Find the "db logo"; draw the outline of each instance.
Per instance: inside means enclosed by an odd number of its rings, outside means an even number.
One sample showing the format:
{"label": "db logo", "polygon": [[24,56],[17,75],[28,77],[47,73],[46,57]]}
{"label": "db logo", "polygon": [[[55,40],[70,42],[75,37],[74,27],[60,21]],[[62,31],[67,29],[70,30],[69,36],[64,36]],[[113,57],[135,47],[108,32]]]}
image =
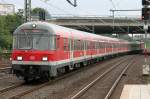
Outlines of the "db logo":
{"label": "db logo", "polygon": [[30,56],[30,60],[35,60],[35,56]]}

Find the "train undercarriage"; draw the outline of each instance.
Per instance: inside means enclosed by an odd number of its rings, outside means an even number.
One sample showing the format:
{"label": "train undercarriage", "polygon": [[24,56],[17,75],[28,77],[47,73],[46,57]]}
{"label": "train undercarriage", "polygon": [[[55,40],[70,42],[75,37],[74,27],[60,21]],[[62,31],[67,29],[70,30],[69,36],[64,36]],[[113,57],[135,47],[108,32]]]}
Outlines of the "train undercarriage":
{"label": "train undercarriage", "polygon": [[113,57],[122,55],[129,54],[141,53],[143,51],[141,50],[135,50],[137,51],[133,51],[126,53],[115,54],[113,55],[109,55],[101,57],[93,58],[95,59],[86,60],[70,64],[69,62],[70,65],[62,66],[57,67],[57,66],[41,65],[14,65],[16,64],[12,65],[13,74],[14,74],[19,78],[23,79],[27,82],[39,79],[43,79],[48,80],[62,74],[77,68],[85,66],[92,63],[98,62],[105,59]]}

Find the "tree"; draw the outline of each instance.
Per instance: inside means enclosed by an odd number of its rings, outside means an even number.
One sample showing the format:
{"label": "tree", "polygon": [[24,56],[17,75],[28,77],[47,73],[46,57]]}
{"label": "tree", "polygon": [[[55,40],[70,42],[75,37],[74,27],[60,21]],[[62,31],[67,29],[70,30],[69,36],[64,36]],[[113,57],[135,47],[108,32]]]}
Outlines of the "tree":
{"label": "tree", "polygon": [[37,18],[38,16],[40,20],[40,14],[43,14],[44,12],[46,20],[47,18],[51,18],[51,16],[48,11],[42,8],[34,8],[33,10],[32,8],[31,15],[35,17],[36,16]]}
{"label": "tree", "polygon": [[18,13],[17,13],[13,15],[0,16],[0,49],[5,49],[10,50],[12,46],[12,35],[14,31],[17,27],[23,23],[23,19],[22,15],[18,15]]}

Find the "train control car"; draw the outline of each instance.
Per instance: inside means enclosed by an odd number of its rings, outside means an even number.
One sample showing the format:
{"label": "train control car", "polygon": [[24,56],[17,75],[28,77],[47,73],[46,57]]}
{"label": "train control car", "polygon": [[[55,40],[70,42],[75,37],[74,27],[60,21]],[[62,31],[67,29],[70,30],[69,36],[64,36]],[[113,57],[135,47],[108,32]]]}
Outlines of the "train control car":
{"label": "train control car", "polygon": [[[27,81],[35,79],[44,78],[48,78],[55,77],[64,72],[80,67],[81,65],[85,66],[86,65],[90,62],[94,60],[99,60],[99,58],[107,56],[114,55],[121,53],[126,53],[135,50],[131,46],[133,43],[124,40],[113,38],[103,36],[85,32],[77,30],[71,29],[56,25],[44,22],[27,22],[29,23],[25,23],[17,28],[13,34],[13,41],[12,62],[12,67],[13,73]],[[137,50],[141,50],[140,46],[136,46],[136,47],[140,47],[135,49]]]}

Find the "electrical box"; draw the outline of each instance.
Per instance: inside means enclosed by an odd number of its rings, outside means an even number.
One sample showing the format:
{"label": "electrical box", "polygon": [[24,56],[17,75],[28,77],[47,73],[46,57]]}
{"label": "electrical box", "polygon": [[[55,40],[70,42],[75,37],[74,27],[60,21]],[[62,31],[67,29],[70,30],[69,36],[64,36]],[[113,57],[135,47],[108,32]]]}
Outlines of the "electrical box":
{"label": "electrical box", "polygon": [[150,71],[149,65],[143,65],[143,75],[149,75]]}

